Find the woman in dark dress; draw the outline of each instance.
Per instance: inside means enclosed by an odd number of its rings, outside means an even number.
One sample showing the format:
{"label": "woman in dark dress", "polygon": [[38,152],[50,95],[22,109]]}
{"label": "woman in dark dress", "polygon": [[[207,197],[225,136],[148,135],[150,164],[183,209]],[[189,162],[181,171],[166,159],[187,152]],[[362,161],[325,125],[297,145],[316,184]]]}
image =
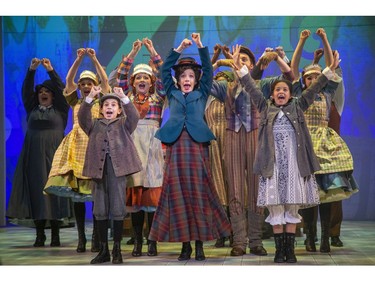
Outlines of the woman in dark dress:
{"label": "woman in dark dress", "polygon": [[[43,190],[46,183],[55,151],[63,138],[68,116],[69,106],[63,96],[64,85],[60,77],[53,68],[48,58],[41,59],[33,58],[27,72],[22,88],[22,99],[27,115],[27,130],[22,149],[15,172],[13,181],[12,190],[6,214],[10,221],[19,224],[32,220],[36,228],[36,239],[33,247],[43,247],[46,239],[44,230],[49,220],[51,228],[51,241],[50,246],[55,247],[60,245],[59,231],[61,220],[72,216],[70,209],[69,199],[50,195],[44,195]],[[45,81],[41,84],[36,85],[34,90],[34,79],[37,67],[41,64],[46,69],[50,79]]]}

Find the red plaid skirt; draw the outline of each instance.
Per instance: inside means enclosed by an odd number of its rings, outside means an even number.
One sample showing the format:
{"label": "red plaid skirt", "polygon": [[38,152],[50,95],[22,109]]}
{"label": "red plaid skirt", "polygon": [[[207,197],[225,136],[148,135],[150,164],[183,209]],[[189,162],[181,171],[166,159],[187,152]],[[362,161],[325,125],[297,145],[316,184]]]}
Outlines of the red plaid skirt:
{"label": "red plaid skirt", "polygon": [[178,140],[172,145],[167,145],[165,164],[165,168],[162,191],[149,236],[149,240],[168,242],[184,242],[196,240],[207,241],[229,236],[231,232],[231,226],[224,209],[220,202],[211,178],[209,159],[208,143],[198,143],[192,140],[188,133],[184,130]]}

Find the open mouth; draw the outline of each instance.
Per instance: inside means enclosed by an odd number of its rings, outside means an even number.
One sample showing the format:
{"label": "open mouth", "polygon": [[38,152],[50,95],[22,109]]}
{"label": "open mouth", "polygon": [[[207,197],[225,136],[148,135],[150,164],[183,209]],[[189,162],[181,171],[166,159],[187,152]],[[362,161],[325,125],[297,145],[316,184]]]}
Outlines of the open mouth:
{"label": "open mouth", "polygon": [[183,84],[183,87],[184,91],[190,90],[191,87],[190,84]]}

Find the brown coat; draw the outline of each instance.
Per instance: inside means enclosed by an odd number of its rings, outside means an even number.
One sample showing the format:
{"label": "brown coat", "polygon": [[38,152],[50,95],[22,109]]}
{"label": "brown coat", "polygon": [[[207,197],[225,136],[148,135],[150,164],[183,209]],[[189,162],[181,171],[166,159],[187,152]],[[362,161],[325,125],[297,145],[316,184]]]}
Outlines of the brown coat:
{"label": "brown coat", "polygon": [[139,113],[131,102],[127,104],[122,104],[125,115],[112,120],[107,120],[103,118],[92,119],[91,114],[91,108],[94,103],[88,104],[87,102],[83,102],[78,113],[78,117],[79,123],[84,132],[89,136],[89,140],[85,158],[85,162],[82,175],[96,179],[101,179],[103,176],[103,172],[106,156],[107,146],[109,146],[109,150],[115,174],[118,177],[128,175],[142,170],[142,164],[131,136],[137,125],[139,118]]}

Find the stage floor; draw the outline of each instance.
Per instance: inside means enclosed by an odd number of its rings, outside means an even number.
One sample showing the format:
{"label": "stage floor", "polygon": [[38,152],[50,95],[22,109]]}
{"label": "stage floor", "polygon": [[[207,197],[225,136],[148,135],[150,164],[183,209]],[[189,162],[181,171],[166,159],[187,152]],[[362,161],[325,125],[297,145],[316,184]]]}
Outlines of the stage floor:
{"label": "stage floor", "polygon": [[[230,256],[230,248],[227,240],[225,248],[214,248],[215,241],[204,242],[204,249],[206,257],[206,261],[195,261],[193,252],[191,260],[181,262],[177,260],[181,247],[181,243],[158,243],[158,256],[154,257],[147,256],[147,245],[143,245],[143,257],[132,257],[131,252],[134,245],[127,245],[128,237],[124,237],[122,243],[122,252],[124,263],[120,266],[225,266],[276,266],[281,267],[304,266],[366,266],[375,265],[375,222],[367,221],[343,221],[341,237],[345,247],[331,247],[331,253],[319,253],[319,241],[317,245],[317,253],[305,252],[304,237],[296,237],[297,243],[295,250],[298,261],[296,264],[277,264],[273,263],[274,253],[274,240],[271,238],[263,241],[268,252],[268,256],[256,256],[248,253],[243,256],[237,257]],[[61,248],[50,248],[50,229],[46,230],[47,239],[45,247],[39,248],[32,247],[35,237],[35,229],[17,226],[0,227],[0,263],[5,266],[48,265],[74,265],[97,267],[90,265],[90,260],[98,254],[90,252],[92,224],[88,222],[86,234],[88,240],[86,253],[76,253],[77,239],[77,231],[75,227],[60,229]],[[112,242],[110,237],[109,246],[112,250]],[[113,265],[109,262],[102,265]],[[321,279],[318,274],[316,278]]]}

